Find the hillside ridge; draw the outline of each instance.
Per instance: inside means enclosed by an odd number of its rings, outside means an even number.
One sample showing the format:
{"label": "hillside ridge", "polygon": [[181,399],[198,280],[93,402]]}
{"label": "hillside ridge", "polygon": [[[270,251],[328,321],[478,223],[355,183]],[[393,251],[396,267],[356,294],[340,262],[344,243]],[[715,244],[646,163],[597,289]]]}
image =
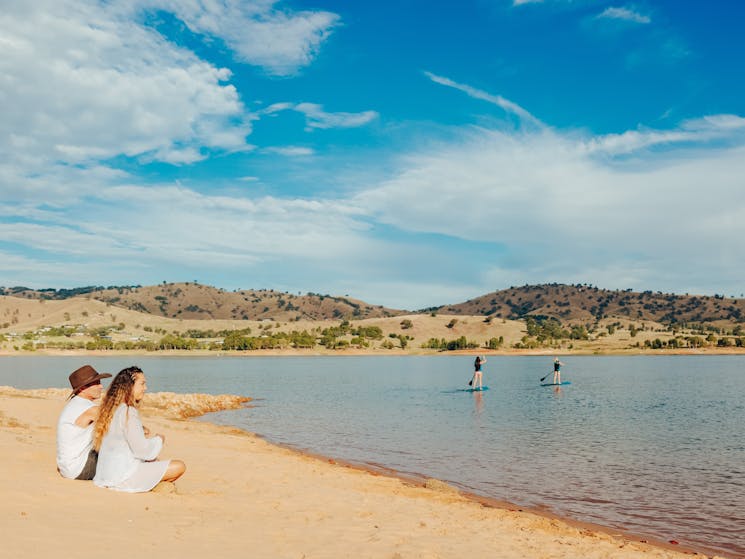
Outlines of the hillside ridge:
{"label": "hillside ridge", "polygon": [[94,299],[117,307],[169,318],[213,320],[217,319],[240,320],[259,320],[268,319],[282,321],[379,318],[403,315],[406,311],[369,304],[354,298],[310,293],[303,295],[271,290],[227,290],[194,282],[164,283],[151,286],[92,286],[73,289],[47,289],[35,290],[22,287],[0,288],[0,295],[5,295],[31,299],[54,300],[76,298]]}
{"label": "hillside ridge", "polygon": [[538,319],[552,318],[564,324],[586,324],[613,318],[626,321],[652,321],[667,325],[692,325],[696,324],[729,325],[742,323],[745,319],[745,298],[728,298],[722,295],[680,295],[649,291],[637,292],[630,290],[609,290],[583,284],[570,285],[553,283],[515,287],[486,294],[461,303],[431,308],[426,311],[458,315],[481,315],[494,318],[521,319],[532,317]]}
{"label": "hillside ridge", "polygon": [[310,292],[304,295],[277,291],[271,289],[230,291],[193,282],[165,283],[152,286],[92,286],[69,289],[31,289],[23,287],[0,288],[0,295],[46,300],[78,298],[94,299],[110,305],[168,318],[194,319],[269,320],[283,321],[384,318],[413,314],[442,314],[518,320],[531,317],[537,320],[553,319],[563,324],[590,324],[610,319],[627,321],[652,321],[667,325],[686,325],[707,324],[721,326],[740,324],[745,321],[745,299],[726,297],[722,295],[680,295],[662,292],[602,289],[588,284],[547,284],[527,285],[494,291],[463,302],[410,311],[374,305],[346,296],[323,295]]}

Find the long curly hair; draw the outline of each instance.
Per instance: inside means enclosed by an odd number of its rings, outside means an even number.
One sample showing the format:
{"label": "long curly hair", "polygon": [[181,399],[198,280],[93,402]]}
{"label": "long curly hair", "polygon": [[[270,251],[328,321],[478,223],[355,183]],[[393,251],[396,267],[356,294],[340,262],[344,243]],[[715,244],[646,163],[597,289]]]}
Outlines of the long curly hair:
{"label": "long curly hair", "polygon": [[99,450],[103,439],[109,429],[114,413],[120,404],[124,403],[128,406],[136,406],[139,402],[135,401],[133,391],[135,379],[137,374],[143,374],[143,372],[138,366],[131,366],[120,371],[112,381],[102,401],[98,417],[96,421],[93,433],[93,446],[95,450]]}

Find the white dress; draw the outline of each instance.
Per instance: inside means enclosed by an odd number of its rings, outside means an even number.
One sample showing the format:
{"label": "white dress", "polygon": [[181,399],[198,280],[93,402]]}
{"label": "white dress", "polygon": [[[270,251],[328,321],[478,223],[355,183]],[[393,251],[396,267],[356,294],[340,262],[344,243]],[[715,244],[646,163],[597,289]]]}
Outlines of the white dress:
{"label": "white dress", "polygon": [[157,436],[149,438],[145,436],[137,409],[122,403],[116,409],[107,433],[104,437],[100,447],[96,473],[93,481],[95,485],[126,492],[147,492],[157,485],[167,470],[170,461],[154,461],[163,448],[163,439]]}

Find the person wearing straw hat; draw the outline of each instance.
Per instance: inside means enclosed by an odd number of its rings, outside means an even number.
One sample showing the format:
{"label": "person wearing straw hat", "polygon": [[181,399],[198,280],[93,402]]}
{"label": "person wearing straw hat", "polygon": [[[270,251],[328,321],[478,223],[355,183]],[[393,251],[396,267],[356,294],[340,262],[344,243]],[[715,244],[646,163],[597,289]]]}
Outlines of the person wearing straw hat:
{"label": "person wearing straw hat", "polygon": [[101,379],[111,377],[110,373],[98,373],[91,365],[84,365],[68,376],[73,391],[60,415],[57,426],[57,465],[59,473],[64,477],[69,479],[92,480],[95,474],[98,453],[93,449],[93,426],[99,412],[98,402],[102,394]]}

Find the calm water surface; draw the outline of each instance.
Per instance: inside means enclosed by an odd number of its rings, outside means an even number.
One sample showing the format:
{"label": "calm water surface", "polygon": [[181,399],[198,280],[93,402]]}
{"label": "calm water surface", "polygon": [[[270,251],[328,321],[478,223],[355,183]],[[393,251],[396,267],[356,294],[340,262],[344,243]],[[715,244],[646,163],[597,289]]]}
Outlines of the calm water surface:
{"label": "calm water surface", "polygon": [[[490,390],[478,394],[464,391],[472,370],[472,358],[459,356],[422,357],[364,357],[136,358],[147,374],[150,391],[233,393],[254,397],[251,408],[209,415],[209,421],[240,426],[278,442],[333,457],[444,479],[470,491],[522,505],[544,507],[556,513],[652,537],[706,548],[733,557],[745,557],[745,356],[710,356],[566,357],[563,376],[573,384],[559,388],[539,386],[538,379],[550,371],[552,359],[547,357],[489,357],[483,377]],[[68,373],[88,361],[101,371],[116,372],[132,362],[130,358],[0,357],[0,383],[25,388],[65,386]]]}

